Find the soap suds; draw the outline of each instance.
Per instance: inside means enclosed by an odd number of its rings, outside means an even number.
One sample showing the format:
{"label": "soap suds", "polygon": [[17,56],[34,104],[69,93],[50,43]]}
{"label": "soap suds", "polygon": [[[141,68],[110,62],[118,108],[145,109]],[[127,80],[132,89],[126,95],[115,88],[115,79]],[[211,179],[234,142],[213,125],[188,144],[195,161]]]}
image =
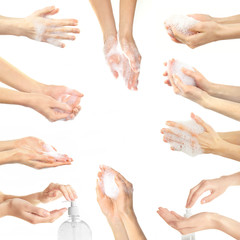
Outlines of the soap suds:
{"label": "soap suds", "polygon": [[44,144],[44,154],[55,158],[57,162],[58,161],[64,162],[70,159],[69,158],[66,154],[64,154],[58,153],[52,146],[48,144]]}
{"label": "soap suds", "polygon": [[[109,37],[105,43],[104,47],[104,51],[105,59],[107,63],[110,67],[112,72],[117,72],[119,77],[121,77],[124,81],[126,86],[131,85],[132,85],[132,79],[134,79],[134,74],[137,74],[132,70],[129,59],[119,46],[118,42],[115,37],[111,36],[113,37]],[[127,50],[129,47],[135,53],[133,54],[137,54],[137,50],[132,49],[132,46],[126,46]],[[136,67],[139,72],[140,68],[140,64],[136,63]],[[116,59],[119,61],[114,61],[110,62],[109,59]],[[133,88],[137,87],[138,81],[136,81],[134,86],[133,87]]]}
{"label": "soap suds", "polygon": [[[191,234],[183,235],[182,236],[182,240],[195,240],[195,233],[189,233]],[[185,218],[190,218],[192,216],[192,212],[190,208],[188,208],[187,207],[186,212],[184,215]]]}
{"label": "soap suds", "polygon": [[167,27],[174,28],[178,31],[186,35],[191,35],[196,34],[190,30],[192,27],[198,23],[199,23],[199,21],[191,17],[184,15],[174,15],[170,17],[165,21],[165,23]]}
{"label": "soap suds", "polygon": [[182,72],[182,68],[189,69],[187,70],[196,71],[193,69],[194,68],[190,66],[177,60],[174,60],[172,63],[169,59],[167,66],[168,75],[170,76],[173,75],[177,75],[185,85],[189,85],[196,86],[195,80],[193,78],[186,75]]}
{"label": "soap suds", "polygon": [[[201,147],[198,142],[197,138],[192,136],[189,132],[173,127],[168,128],[170,129],[172,133],[164,132],[164,135],[171,147],[178,151],[181,151],[191,156],[195,156],[203,153]],[[177,122],[180,124],[186,127],[191,132],[196,134],[200,134],[204,132],[204,128],[201,125],[197,124],[195,120],[189,120],[191,121]]]}
{"label": "soap suds", "polygon": [[119,193],[119,189],[115,181],[115,175],[110,169],[105,171],[104,172],[102,178],[102,189],[105,194],[109,197],[113,199],[117,199]]}

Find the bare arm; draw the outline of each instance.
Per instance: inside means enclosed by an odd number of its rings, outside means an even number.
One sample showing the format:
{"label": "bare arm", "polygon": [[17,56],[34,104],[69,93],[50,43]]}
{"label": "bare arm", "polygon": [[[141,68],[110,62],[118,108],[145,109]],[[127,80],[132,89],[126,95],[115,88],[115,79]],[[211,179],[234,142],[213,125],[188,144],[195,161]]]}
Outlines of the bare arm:
{"label": "bare arm", "polygon": [[225,24],[229,24],[240,23],[240,15],[236,15],[228,17],[217,18],[213,18],[214,21],[218,23]]}
{"label": "bare arm", "polygon": [[133,28],[133,24],[134,20],[135,11],[137,0],[120,0],[120,14],[119,29],[120,33],[119,31],[120,38],[121,38],[128,37],[126,38],[132,37]]}
{"label": "bare arm", "polygon": [[236,131],[232,132],[220,132],[218,133],[221,138],[226,141],[233,144],[240,145],[240,131]]}
{"label": "bare arm", "polygon": [[16,68],[12,65],[6,61],[4,59],[0,58],[0,81],[9,86],[23,92],[30,92],[41,93],[43,89],[44,85],[40,83],[29,77]]}
{"label": "bare arm", "polygon": [[90,2],[94,10],[99,22],[103,33],[104,41],[104,42],[111,36],[116,36],[117,34],[117,32],[114,18],[113,13],[111,2],[110,0],[101,0],[103,1],[95,0],[90,0]]}

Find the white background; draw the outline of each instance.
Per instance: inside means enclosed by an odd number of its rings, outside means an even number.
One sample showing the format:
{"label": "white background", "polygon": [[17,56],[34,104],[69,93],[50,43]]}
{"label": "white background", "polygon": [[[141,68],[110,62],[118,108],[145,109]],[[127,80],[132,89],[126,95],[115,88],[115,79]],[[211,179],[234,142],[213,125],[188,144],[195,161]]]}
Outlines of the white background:
{"label": "white background", "polygon": [[[140,224],[148,239],[153,240],[162,239],[167,240],[180,239],[180,234],[166,224],[156,213],[157,207],[162,206],[183,214],[189,190],[203,179],[213,178],[239,171],[239,163],[231,160],[211,155],[203,155],[192,158],[182,153],[172,152],[167,144],[163,143],[160,131],[166,120],[188,120],[191,112],[199,115],[218,131],[239,130],[239,123],[235,121],[205,109],[173,93],[172,89],[163,84],[163,62],[173,57],[193,65],[211,81],[222,83],[239,85],[239,40],[224,41],[211,44],[192,50],[185,46],[172,43],[165,31],[163,23],[168,16],[177,13],[206,13],[216,16],[227,16],[238,14],[239,0],[215,1],[170,0],[166,1],[154,0],[139,0],[137,5],[134,30],[135,39],[143,58],[138,92],[129,91],[124,85],[123,81],[114,79],[105,63],[102,51],[103,45],[101,30],[88,0],[49,1],[9,0],[1,2],[1,15],[17,17],[23,17],[40,8],[54,4],[61,9],[58,18],[78,18],[81,33],[75,42],[66,42],[66,49],[60,49],[47,44],[36,42],[22,37],[4,36],[0,37],[0,51],[2,57],[36,80],[49,84],[65,85],[83,92],[82,111],[74,121],[51,123],[33,110],[18,106],[0,105],[1,116],[0,135],[2,140],[13,139],[28,136],[35,136],[53,145],[61,152],[67,153],[75,159],[74,163],[70,166],[38,171],[19,164],[0,166],[0,189],[5,193],[23,195],[44,190],[50,182],[55,182],[72,185],[78,193],[81,216],[91,227],[94,239],[113,239],[112,233],[96,201],[95,186],[99,164],[107,164],[119,171],[134,184],[134,205]],[[34,225],[12,217],[0,218],[0,239],[9,240],[15,239],[36,240],[44,239],[49,240],[57,239],[57,231],[60,224],[67,219],[67,213],[54,223]],[[217,212],[240,221],[239,210],[240,193],[238,188],[233,188],[211,203],[201,206],[198,202],[193,209],[194,213],[205,211]],[[196,233],[197,239],[213,239],[224,240],[232,238],[220,232],[212,230]],[[61,199],[42,207],[50,210],[69,206]],[[116,18],[118,18],[118,1],[113,1]]]}

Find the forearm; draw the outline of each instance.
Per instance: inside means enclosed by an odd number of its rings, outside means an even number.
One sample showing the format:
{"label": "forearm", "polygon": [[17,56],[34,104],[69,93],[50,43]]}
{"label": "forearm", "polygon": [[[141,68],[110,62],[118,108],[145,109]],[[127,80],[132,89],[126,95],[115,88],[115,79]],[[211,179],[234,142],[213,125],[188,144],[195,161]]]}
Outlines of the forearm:
{"label": "forearm", "polygon": [[221,24],[219,25],[219,29],[217,35],[218,33],[218,40],[236,39],[240,38],[240,23],[237,23],[233,24]]}
{"label": "forearm", "polygon": [[230,175],[221,177],[224,181],[226,181],[228,186],[239,186],[240,184],[240,172]]}
{"label": "forearm", "polygon": [[7,141],[0,141],[0,152],[3,151],[10,150],[16,148],[16,142],[19,140],[11,140]]}
{"label": "forearm", "polygon": [[101,0],[103,1],[95,0],[90,0],[90,2],[94,10],[99,22],[103,33],[104,41],[110,36],[116,36],[117,34],[117,32],[114,18],[113,13],[111,2],[110,0]]}
{"label": "forearm", "polygon": [[23,92],[36,93],[42,93],[45,85],[38,82],[32,79],[20,71],[12,65],[6,61],[4,59],[0,58],[0,81],[9,86]]}
{"label": "forearm", "polygon": [[212,153],[220,156],[232,159],[238,161],[240,161],[240,146],[238,145],[232,144],[228,142],[224,141],[222,141],[222,142]]}
{"label": "forearm", "polygon": [[234,16],[219,18],[213,18],[215,22],[222,24],[229,24],[240,23],[240,15],[234,15]]}
{"label": "forearm", "polygon": [[108,220],[108,222],[112,230],[114,237],[115,240],[127,240],[129,239],[125,228],[123,223],[120,219],[118,220]]}
{"label": "forearm", "polygon": [[5,202],[0,203],[0,218],[8,215],[9,207],[8,201],[3,201]]}
{"label": "forearm", "polygon": [[238,103],[210,96],[204,100],[201,104],[202,106],[206,108],[224,115],[234,119],[240,121],[240,103]]}
{"label": "forearm", "polygon": [[223,140],[233,144],[240,145],[240,131],[235,131],[233,132],[218,132],[219,135]]}
{"label": "forearm", "polygon": [[22,24],[23,19],[19,18],[12,18],[8,17],[0,16],[0,35],[12,35],[19,36],[23,35],[23,28],[21,22]]}
{"label": "forearm", "polygon": [[129,240],[136,240],[134,239],[142,240],[146,240],[146,238],[137,220],[137,218],[133,211],[130,213],[123,213],[121,216],[121,218],[122,220],[128,235]]}
{"label": "forearm", "polygon": [[[208,92],[210,95],[214,97],[223,99],[240,103],[240,87],[236,86],[232,86],[220,84],[212,84],[211,87]],[[240,28],[240,25],[239,26]]]}
{"label": "forearm", "polygon": [[215,220],[216,222],[216,229],[217,229],[229,235],[238,240],[240,240],[240,230],[239,232],[240,227],[240,223],[232,219],[225,217],[226,216],[217,215]]}
{"label": "forearm", "polygon": [[18,162],[17,151],[18,150],[12,149],[14,150],[9,150],[0,152],[0,165],[7,164],[17,163]]}
{"label": "forearm", "polygon": [[131,37],[132,35],[133,30],[133,26],[135,11],[137,0],[120,0],[120,13],[119,30],[119,34],[120,38]]}
{"label": "forearm", "polygon": [[13,104],[25,106],[29,106],[29,104],[32,98],[32,95],[30,93],[26,93],[12,90],[4,88],[0,88],[0,103],[9,104]]}

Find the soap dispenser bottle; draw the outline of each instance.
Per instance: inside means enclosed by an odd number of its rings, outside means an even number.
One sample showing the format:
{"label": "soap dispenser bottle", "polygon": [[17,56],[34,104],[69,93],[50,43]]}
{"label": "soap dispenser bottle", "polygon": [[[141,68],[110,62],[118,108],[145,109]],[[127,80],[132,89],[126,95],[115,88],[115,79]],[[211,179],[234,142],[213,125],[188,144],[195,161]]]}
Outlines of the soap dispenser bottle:
{"label": "soap dispenser bottle", "polygon": [[[192,234],[182,235],[182,240],[195,240],[195,233],[190,233]],[[190,218],[192,215],[191,209],[189,207],[188,209],[187,207],[186,212],[184,215],[185,218]]]}
{"label": "soap dispenser bottle", "polygon": [[92,240],[92,235],[91,231],[89,227],[85,222],[80,219],[79,209],[75,200],[71,202],[71,207],[68,208],[68,211],[69,219],[63,223],[61,225],[58,232],[58,240]]}

